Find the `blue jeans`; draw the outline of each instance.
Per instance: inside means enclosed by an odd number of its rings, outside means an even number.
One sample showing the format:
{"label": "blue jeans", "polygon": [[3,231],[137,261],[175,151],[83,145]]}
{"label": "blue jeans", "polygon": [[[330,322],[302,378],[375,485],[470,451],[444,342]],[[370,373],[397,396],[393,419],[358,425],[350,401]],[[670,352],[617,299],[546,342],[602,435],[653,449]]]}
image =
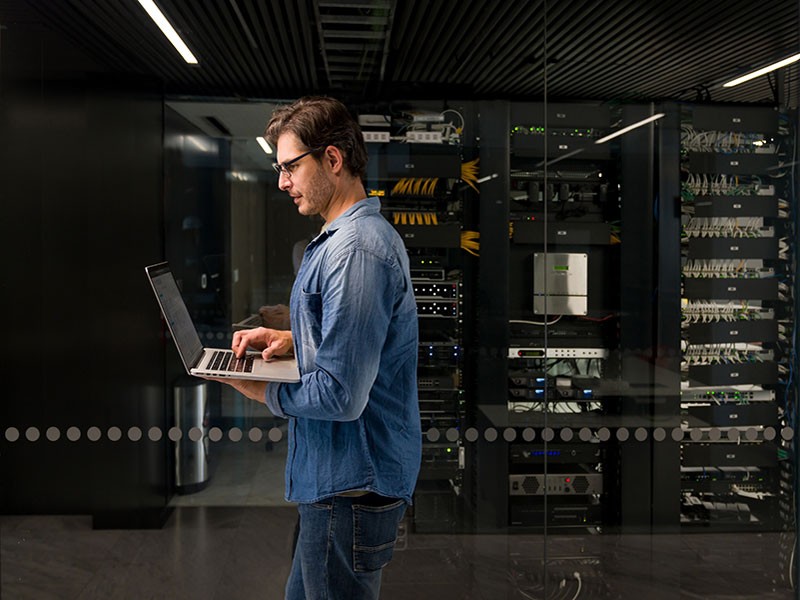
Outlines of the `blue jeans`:
{"label": "blue jeans", "polygon": [[334,496],[316,503],[299,504],[300,526],[296,549],[286,588],[285,600],[375,600],[379,598],[382,568],[391,560],[396,540],[398,527],[407,507],[404,500],[369,494],[359,497]]}

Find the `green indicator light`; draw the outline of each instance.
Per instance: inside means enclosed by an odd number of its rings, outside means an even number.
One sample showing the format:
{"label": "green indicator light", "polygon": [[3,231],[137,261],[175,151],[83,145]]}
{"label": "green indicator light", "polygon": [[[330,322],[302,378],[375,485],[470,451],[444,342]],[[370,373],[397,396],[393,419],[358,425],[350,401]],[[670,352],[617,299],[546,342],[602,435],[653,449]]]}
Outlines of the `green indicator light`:
{"label": "green indicator light", "polygon": [[554,265],[553,268],[556,271],[567,271],[569,270],[569,266],[567,265]]}

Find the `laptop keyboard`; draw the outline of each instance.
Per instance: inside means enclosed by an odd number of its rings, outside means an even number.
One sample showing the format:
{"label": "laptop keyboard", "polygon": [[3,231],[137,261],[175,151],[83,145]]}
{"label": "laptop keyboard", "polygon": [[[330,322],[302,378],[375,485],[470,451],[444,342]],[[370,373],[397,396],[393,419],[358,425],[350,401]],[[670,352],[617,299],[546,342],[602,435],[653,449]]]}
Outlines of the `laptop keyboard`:
{"label": "laptop keyboard", "polygon": [[232,351],[217,351],[213,353],[206,369],[231,372],[252,372],[254,357],[250,356],[242,358],[236,358]]}

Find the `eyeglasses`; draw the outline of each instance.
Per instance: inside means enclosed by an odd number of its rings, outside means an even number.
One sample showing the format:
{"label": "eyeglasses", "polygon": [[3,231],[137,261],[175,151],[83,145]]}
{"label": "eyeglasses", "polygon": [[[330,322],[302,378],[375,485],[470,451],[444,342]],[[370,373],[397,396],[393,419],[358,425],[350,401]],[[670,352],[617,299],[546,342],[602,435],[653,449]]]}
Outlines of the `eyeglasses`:
{"label": "eyeglasses", "polygon": [[279,176],[282,174],[289,178],[291,178],[293,172],[297,165],[295,164],[303,158],[308,155],[318,151],[324,148],[325,147],[318,147],[305,152],[290,160],[280,163],[275,163],[272,165],[274,169]]}

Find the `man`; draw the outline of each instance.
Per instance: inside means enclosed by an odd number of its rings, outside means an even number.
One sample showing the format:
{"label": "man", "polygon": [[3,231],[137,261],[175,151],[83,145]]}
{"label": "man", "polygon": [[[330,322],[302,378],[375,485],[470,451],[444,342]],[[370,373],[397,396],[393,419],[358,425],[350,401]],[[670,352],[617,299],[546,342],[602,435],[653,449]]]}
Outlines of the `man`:
{"label": "man", "polygon": [[363,184],[367,156],[361,131],[343,104],[331,98],[306,97],[275,111],[264,135],[277,152],[280,189],[288,192],[302,215],[320,215],[324,221],[323,231],[307,245],[290,299],[290,332],[262,328],[234,333],[232,348],[240,357],[248,346],[262,351],[265,359],[295,351],[301,375],[300,383],[269,383],[225,380],[251,399],[264,402],[274,415],[289,418],[286,499],[297,502],[301,525],[286,593],[287,600],[326,598],[351,600],[378,598],[382,568],[391,559],[398,525],[412,496],[421,459],[421,435],[416,374],[418,335],[416,308],[406,251],[398,234],[380,214],[379,200],[367,197]]}

